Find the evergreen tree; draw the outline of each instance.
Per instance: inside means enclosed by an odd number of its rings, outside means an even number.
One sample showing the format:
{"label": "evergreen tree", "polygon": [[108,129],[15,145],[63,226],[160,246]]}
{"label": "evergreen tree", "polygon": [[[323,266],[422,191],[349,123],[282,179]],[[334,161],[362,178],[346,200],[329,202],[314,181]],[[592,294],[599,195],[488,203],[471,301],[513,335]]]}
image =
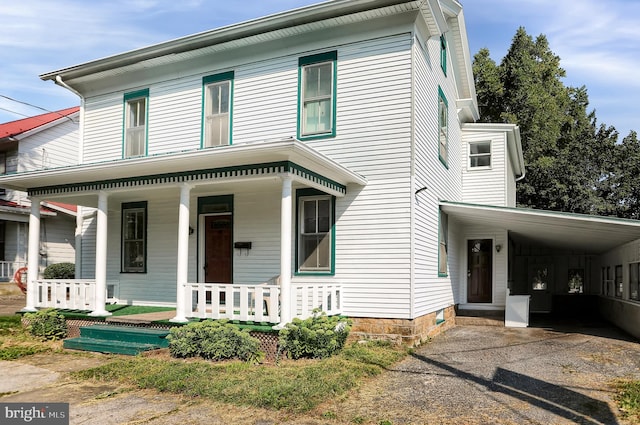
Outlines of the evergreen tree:
{"label": "evergreen tree", "polygon": [[614,129],[597,128],[595,112],[587,112],[589,102],[586,87],[566,87],[561,80],[566,74],[560,66],[560,58],[551,51],[546,37],[542,34],[534,40],[522,27],[517,30],[509,50],[499,66],[490,58],[488,49],[481,49],[474,57],[473,68],[482,122],[505,122],[519,125],[527,174],[517,187],[517,202],[519,206],[562,211],[597,214],[612,210],[606,199],[601,196],[607,186],[610,151],[615,145]]}

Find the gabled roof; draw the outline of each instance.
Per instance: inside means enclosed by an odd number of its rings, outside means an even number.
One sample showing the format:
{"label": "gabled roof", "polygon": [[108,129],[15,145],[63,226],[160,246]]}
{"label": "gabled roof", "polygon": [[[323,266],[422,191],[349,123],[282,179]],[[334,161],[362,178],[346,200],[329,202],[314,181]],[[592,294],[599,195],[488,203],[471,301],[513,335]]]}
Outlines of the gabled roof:
{"label": "gabled roof", "polygon": [[27,132],[31,132],[35,130],[47,128],[48,124],[51,124],[59,120],[68,119],[68,117],[79,112],[79,107],[77,106],[57,111],[43,114],[31,117],[9,122],[0,125],[0,139],[10,138],[22,135]]}

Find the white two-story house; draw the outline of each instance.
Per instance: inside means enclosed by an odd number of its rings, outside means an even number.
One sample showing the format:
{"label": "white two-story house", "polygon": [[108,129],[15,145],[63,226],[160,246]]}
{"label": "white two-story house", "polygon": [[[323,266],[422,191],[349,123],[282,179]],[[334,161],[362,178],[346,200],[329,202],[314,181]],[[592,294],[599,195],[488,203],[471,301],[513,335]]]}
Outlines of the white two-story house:
{"label": "white two-story house", "polygon": [[[79,107],[73,107],[0,124],[0,175],[4,175],[56,168],[77,164],[77,156]],[[27,265],[28,226],[31,203],[26,192],[15,190],[0,188],[0,280],[12,280],[17,271]],[[39,270],[43,271],[48,265],[64,262],[75,263],[75,233],[77,210],[76,206],[57,202],[43,202],[41,206],[41,230],[37,245],[39,254],[38,260]]]}
{"label": "white two-story house", "polygon": [[[33,200],[50,199],[96,208],[95,249],[84,251],[81,277],[60,299],[30,270],[31,287],[25,311],[48,305],[90,309],[95,316],[105,316],[106,293],[125,303],[176,306],[174,322],[186,322],[190,317],[234,319],[279,324],[311,314],[313,307],[353,317],[355,330],[371,334],[391,334],[417,341],[453,322],[455,305],[464,310],[505,310],[509,292],[534,296],[531,303],[542,312],[549,306],[528,283],[546,265],[545,294],[564,284],[547,280],[554,261],[567,257],[554,267],[559,277],[569,269],[583,274],[579,294],[601,286],[591,282],[591,241],[582,233],[566,247],[566,223],[589,227],[592,223],[580,217],[515,209],[515,182],[526,176],[517,125],[475,123],[479,116],[462,7],[457,0],[337,0],[301,8],[177,39],[41,75],[81,96],[80,142],[77,165],[5,176],[0,184],[27,191]],[[621,228],[614,238],[600,238],[594,248],[602,252],[640,236],[640,225],[597,218],[603,234]],[[550,242],[558,253],[543,261],[533,254]],[[38,238],[39,209],[32,208],[30,238]]]}

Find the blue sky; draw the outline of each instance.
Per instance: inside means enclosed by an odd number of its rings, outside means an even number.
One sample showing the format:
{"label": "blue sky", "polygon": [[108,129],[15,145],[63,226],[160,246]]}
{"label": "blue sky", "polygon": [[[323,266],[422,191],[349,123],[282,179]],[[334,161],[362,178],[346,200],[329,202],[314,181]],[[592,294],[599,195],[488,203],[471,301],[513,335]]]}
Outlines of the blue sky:
{"label": "blue sky", "polygon": [[[0,7],[0,53],[3,59],[0,65],[0,123],[38,114],[44,111],[6,99],[8,97],[50,110],[60,109],[78,104],[78,98],[62,88],[38,78],[40,74],[156,43],[318,2],[313,0],[246,0],[240,1],[202,0],[55,0],[23,0],[14,2],[5,1]],[[483,47],[489,48],[493,59],[499,62],[505,54],[518,27],[523,26],[530,35],[546,34],[553,52],[561,57],[561,65],[567,72],[566,85],[588,87],[591,109],[595,109],[599,122],[615,126],[623,138],[632,130],[640,130],[640,80],[637,76],[640,62],[640,2],[633,0],[462,0],[471,54]]]}

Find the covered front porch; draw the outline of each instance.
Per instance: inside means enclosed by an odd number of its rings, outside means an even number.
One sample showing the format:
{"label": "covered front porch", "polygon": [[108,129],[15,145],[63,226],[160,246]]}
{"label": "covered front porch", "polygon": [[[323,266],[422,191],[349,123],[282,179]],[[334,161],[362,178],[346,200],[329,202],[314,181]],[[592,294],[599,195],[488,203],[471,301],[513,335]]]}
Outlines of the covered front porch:
{"label": "covered front porch", "polygon": [[[126,159],[107,163],[81,165],[60,170],[45,170],[4,177],[3,184],[28,191],[33,202],[29,218],[29,259],[38,259],[37,243],[40,233],[40,201],[54,199],[93,209],[91,214],[82,214],[78,229],[94,228],[95,246],[90,268],[83,263],[78,278],[73,280],[42,280],[31,260],[28,265],[28,289],[24,312],[46,307],[90,310],[92,316],[101,317],[110,315],[105,306],[112,302],[174,306],[177,312],[172,322],[183,323],[192,318],[228,319],[284,325],[295,317],[309,317],[316,308],[331,314],[341,314],[343,289],[332,267],[300,273],[298,256],[302,252],[297,231],[300,218],[299,199],[302,194],[319,204],[326,200],[333,206],[329,236],[333,238],[335,218],[335,200],[345,197],[348,184],[365,185],[365,179],[295,139],[282,140],[192,151],[154,157]],[[85,251],[78,258],[88,257]]]}

